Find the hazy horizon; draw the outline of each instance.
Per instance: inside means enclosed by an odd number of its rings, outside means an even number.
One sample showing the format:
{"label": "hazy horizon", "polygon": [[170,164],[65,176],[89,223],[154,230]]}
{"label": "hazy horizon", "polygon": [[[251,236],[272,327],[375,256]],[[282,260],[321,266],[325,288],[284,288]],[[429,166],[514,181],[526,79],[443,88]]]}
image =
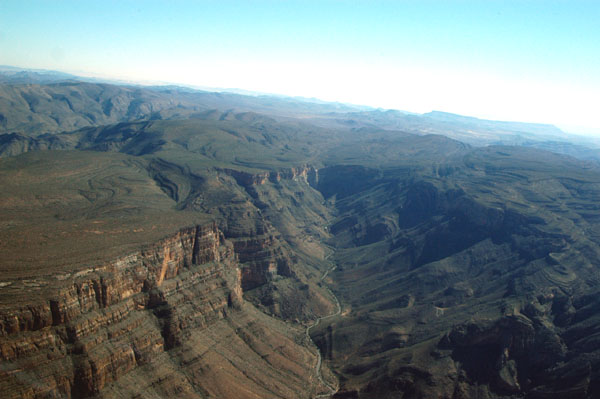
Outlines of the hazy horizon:
{"label": "hazy horizon", "polygon": [[226,88],[309,98],[420,113],[436,110],[487,119],[553,124],[570,133],[600,135],[600,129],[595,102],[600,92],[600,4],[592,1],[552,2],[387,1],[363,2],[326,1],[322,2],[192,2],[188,1],[62,2],[37,1],[24,3],[9,0],[0,5],[0,63],[18,67],[61,71],[78,75],[143,83],[167,83],[210,88]]}

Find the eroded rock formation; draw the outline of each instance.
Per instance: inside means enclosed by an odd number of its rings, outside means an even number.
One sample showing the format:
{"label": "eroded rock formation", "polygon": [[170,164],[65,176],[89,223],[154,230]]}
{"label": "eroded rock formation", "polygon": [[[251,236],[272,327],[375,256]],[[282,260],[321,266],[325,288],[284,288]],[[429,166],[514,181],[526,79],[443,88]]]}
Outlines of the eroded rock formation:
{"label": "eroded rock formation", "polygon": [[[165,370],[165,363],[155,364],[167,355],[169,362],[180,362],[183,348],[205,330],[208,335],[215,334],[211,327],[219,323],[227,325],[222,331],[230,335],[227,341],[241,348],[256,347],[255,356],[271,356],[274,360],[261,360],[269,373],[297,381],[280,389],[268,388],[266,397],[306,396],[314,387],[304,385],[310,378],[313,353],[293,342],[293,334],[277,325],[269,335],[263,334],[269,323],[278,324],[275,320],[254,319],[244,315],[252,311],[242,298],[241,272],[233,246],[213,224],[184,229],[150,247],[95,268],[81,271],[69,278],[56,280],[56,294],[46,302],[25,305],[18,309],[2,308],[0,320],[2,368],[0,381],[5,397],[86,397],[101,394],[105,388],[119,391],[120,380],[131,373],[153,380],[163,393],[178,389],[194,397],[203,397],[193,393],[202,386],[204,379],[197,375],[192,379],[186,376],[228,361],[238,373],[245,374],[244,363],[237,364],[226,355],[218,354],[216,359],[199,362],[195,367]],[[268,374],[262,377],[247,376],[247,391],[262,392],[278,378]],[[226,320],[231,313],[236,313],[237,327],[232,327]],[[200,354],[188,348],[185,355]],[[283,352],[297,352],[288,358]],[[202,388],[210,395],[210,388]]]}

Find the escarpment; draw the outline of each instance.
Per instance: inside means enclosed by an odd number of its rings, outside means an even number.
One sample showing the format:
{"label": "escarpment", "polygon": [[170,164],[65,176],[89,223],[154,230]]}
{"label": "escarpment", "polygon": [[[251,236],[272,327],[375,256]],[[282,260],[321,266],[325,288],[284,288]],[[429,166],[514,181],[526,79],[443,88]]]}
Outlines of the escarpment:
{"label": "escarpment", "polygon": [[[315,386],[305,385],[310,379],[312,353],[294,342],[293,333],[283,328],[274,319],[250,320],[249,313],[257,313],[242,299],[241,274],[234,248],[213,223],[185,229],[137,252],[100,266],[78,272],[71,278],[57,279],[55,293],[46,303],[28,304],[16,309],[5,306],[0,312],[2,369],[0,387],[7,398],[32,397],[89,397],[106,391],[121,392],[128,389],[120,384],[135,376],[146,379],[148,393],[185,392],[193,397],[206,382],[202,373],[222,362],[230,361],[230,373],[247,374],[246,367],[223,353],[215,354],[215,359],[199,362],[196,369],[181,367],[182,356],[203,356],[210,351],[205,342],[190,350],[188,343],[205,333],[212,336],[214,346],[219,340],[216,331],[220,329],[231,338],[238,336],[235,344],[241,352],[256,346],[253,356],[272,356],[274,360],[264,361],[266,370],[283,379],[290,378],[292,383],[278,392],[271,390],[269,378],[246,376],[238,387],[257,392],[271,392],[264,397],[279,397],[306,396]],[[274,331],[266,337],[259,332],[272,326]],[[281,350],[298,352],[288,360]],[[237,321],[227,321],[232,314]],[[197,373],[190,379],[188,373]]]}
{"label": "escarpment", "polygon": [[261,185],[267,182],[278,182],[283,179],[287,180],[300,178],[307,182],[312,186],[316,186],[318,182],[318,169],[311,166],[304,166],[302,167],[283,168],[277,171],[269,171],[253,173],[239,170],[226,168],[223,172],[235,178],[235,179],[241,186],[248,187],[254,185]]}
{"label": "escarpment", "polygon": [[271,235],[266,235],[243,239],[234,240],[233,243],[235,250],[239,257],[240,261],[245,263],[245,267],[242,270],[242,287],[245,291],[265,284],[276,275],[286,277],[292,277],[292,271],[290,268],[290,254],[285,252],[277,238]]}
{"label": "escarpment", "polygon": [[324,288],[317,283],[328,264],[325,259],[329,250],[323,244],[323,240],[328,237],[327,226],[330,215],[322,196],[310,183],[317,180],[318,170],[308,166],[251,172],[236,169],[203,171],[195,172],[195,181],[188,185],[190,173],[173,168],[170,181],[178,187],[187,187],[188,199],[181,204],[182,209],[210,214],[232,244],[239,261],[241,284],[247,299],[264,311],[290,321],[306,321],[314,319],[315,315],[325,315],[333,309],[334,301]]}
{"label": "escarpment", "polygon": [[[144,293],[160,288],[165,280],[171,279],[195,265],[207,264],[211,262],[219,263],[222,257],[233,256],[232,252],[228,255],[221,247],[225,240],[214,224],[185,229],[172,236],[136,253],[128,255],[103,265],[79,271],[75,273],[56,276],[57,293],[46,303],[28,306],[20,310],[3,312],[1,317],[0,332],[4,335],[37,330],[47,327],[65,324],[90,311],[106,308]],[[18,282],[14,282],[11,288],[16,290]]]}

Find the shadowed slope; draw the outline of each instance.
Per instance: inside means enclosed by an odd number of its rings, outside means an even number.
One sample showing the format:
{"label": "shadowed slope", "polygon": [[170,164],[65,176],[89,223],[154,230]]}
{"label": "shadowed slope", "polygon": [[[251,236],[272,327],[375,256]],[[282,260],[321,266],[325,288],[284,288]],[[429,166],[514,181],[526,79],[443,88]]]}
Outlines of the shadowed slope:
{"label": "shadowed slope", "polygon": [[[423,165],[412,170],[392,169],[370,170],[365,167],[363,185],[349,192],[353,172],[327,195],[336,199],[337,217],[331,227],[339,267],[332,275],[338,295],[345,305],[344,316],[323,326],[313,337],[339,373],[344,391],[357,391],[360,398],[441,396],[497,398],[526,393],[550,398],[554,391],[572,397],[594,397],[598,376],[583,369],[582,362],[595,369],[598,348],[562,345],[575,330],[582,332],[573,316],[577,310],[563,303],[577,303],[598,290],[600,253],[598,229],[600,209],[595,200],[600,194],[600,173],[599,169],[568,157],[517,147],[487,147],[453,157],[433,170]],[[344,176],[344,168],[321,170],[322,184],[336,176]],[[562,362],[570,362],[573,373],[567,373]]]}

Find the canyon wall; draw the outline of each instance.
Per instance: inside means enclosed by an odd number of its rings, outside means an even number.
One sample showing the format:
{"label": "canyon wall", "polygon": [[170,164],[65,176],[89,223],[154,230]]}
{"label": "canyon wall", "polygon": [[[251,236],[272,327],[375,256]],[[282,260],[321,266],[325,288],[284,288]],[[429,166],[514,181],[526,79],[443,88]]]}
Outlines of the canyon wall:
{"label": "canyon wall", "polygon": [[248,187],[254,185],[261,185],[269,182],[278,182],[283,179],[288,180],[301,178],[312,186],[316,186],[318,179],[318,169],[311,166],[303,166],[301,167],[283,168],[277,171],[268,171],[253,173],[228,168],[221,170],[225,173],[231,176],[236,180],[238,184],[244,187]]}
{"label": "canyon wall", "polygon": [[[116,396],[132,386],[118,386],[134,375],[146,383],[154,381],[154,385],[146,390],[149,394],[187,393],[189,397],[219,396],[218,389],[200,391],[206,380],[198,376],[191,378],[184,374],[194,372],[194,367],[180,367],[184,348],[198,334],[216,335],[210,328],[221,324],[220,331],[239,336],[236,341],[230,336],[223,340],[239,343],[241,349],[261,343],[262,351],[277,360],[265,367],[276,369],[278,374],[298,381],[288,386],[270,390],[262,397],[279,397],[306,396],[314,386],[310,384],[314,354],[292,341],[294,333],[276,325],[270,335],[256,332],[277,321],[264,319],[261,328],[260,316],[246,316],[255,310],[242,299],[241,273],[233,245],[226,240],[215,224],[186,228],[149,247],[101,266],[78,272],[71,276],[56,276],[54,295],[45,302],[2,308],[0,312],[1,355],[0,386],[5,398],[16,398]],[[244,391],[264,392],[264,385],[273,384],[274,377],[249,377]],[[217,362],[235,364],[222,353],[218,359],[200,361],[197,366],[205,371]],[[297,351],[293,356],[281,356],[277,343],[285,340],[286,351]],[[234,329],[227,319],[234,312],[237,325]],[[202,345],[184,350],[186,357],[194,353]],[[170,363],[176,364],[169,372],[164,366]],[[241,363],[235,370],[244,369]]]}

